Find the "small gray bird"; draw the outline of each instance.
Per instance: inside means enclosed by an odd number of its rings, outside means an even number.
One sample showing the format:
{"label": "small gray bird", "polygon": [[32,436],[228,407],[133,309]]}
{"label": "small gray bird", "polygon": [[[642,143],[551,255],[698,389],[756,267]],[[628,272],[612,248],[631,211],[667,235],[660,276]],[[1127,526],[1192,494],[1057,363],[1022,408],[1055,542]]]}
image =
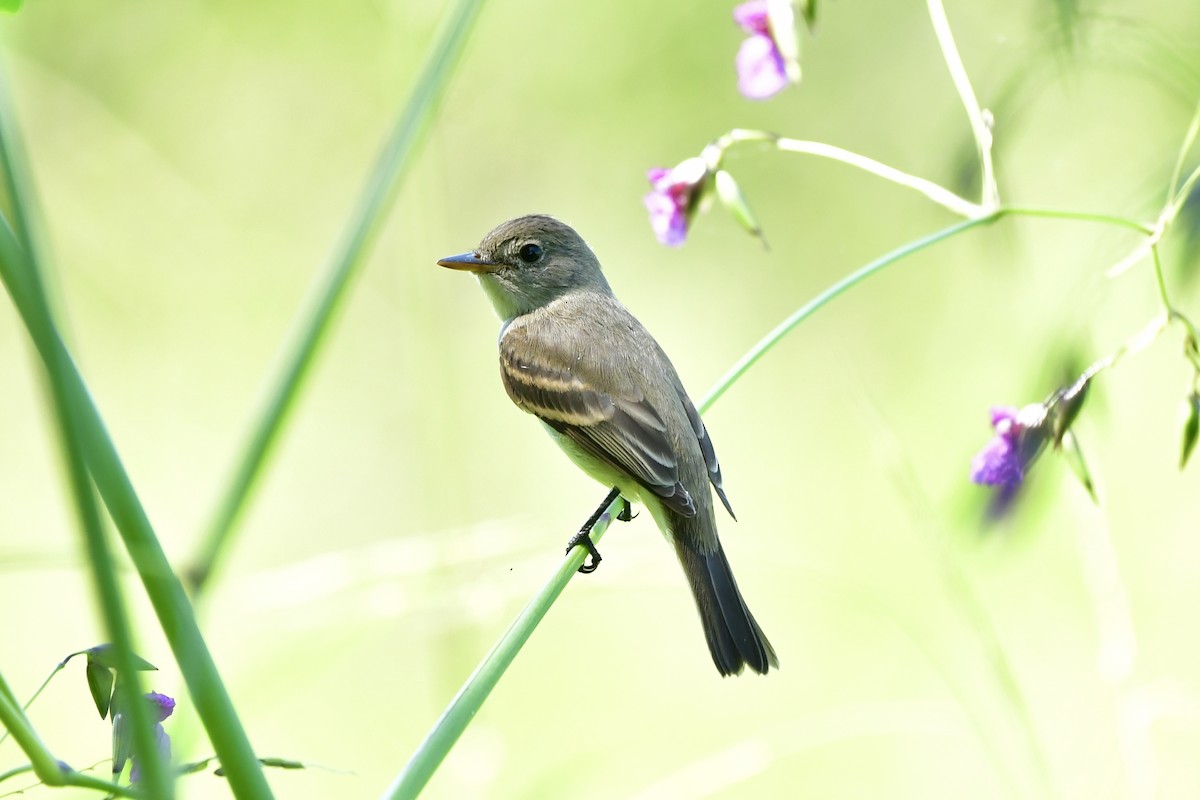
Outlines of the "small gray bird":
{"label": "small gray bird", "polygon": [[519,408],[538,417],[566,454],[589,475],[632,501],[643,503],[674,548],[692,589],[713,661],[721,675],[739,674],[746,665],[762,675],[778,665],[777,656],[743,600],[718,537],[710,483],[732,517],[716,455],[704,425],[668,357],[639,321],[614,297],[594,253],[572,228],[548,216],[532,215],[505,222],[486,235],[475,251],[440,259],[441,266],[475,273],[503,322],[498,340],[502,379],[509,396]]}

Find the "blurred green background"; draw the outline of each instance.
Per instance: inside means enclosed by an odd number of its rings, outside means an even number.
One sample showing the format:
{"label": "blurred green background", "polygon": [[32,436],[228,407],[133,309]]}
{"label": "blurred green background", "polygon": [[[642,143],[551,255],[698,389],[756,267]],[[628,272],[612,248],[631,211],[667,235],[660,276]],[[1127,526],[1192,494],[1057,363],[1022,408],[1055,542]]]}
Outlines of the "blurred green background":
{"label": "blurred green background", "polygon": [[[1178,408],[1190,380],[1175,330],[1099,379],[1077,426],[1104,499],[1097,509],[1054,454],[1042,458],[1015,519],[988,530],[979,521],[985,493],[966,482],[970,458],[990,438],[989,405],[1038,401],[1074,369],[1111,352],[1159,310],[1148,264],[1112,281],[1103,272],[1137,243],[1130,232],[1072,222],[1009,220],[945,243],[891,268],[804,324],[707,415],[739,522],[722,521],[723,540],[746,597],[783,661],[778,675],[717,678],[678,565],[646,515],[608,534],[603,569],[571,584],[428,788],[427,797],[726,798],[1195,797],[1200,791],[1200,653],[1194,614],[1200,603],[1200,464],[1178,473]],[[596,250],[617,293],[657,336],[696,398],[769,328],[828,284],[882,253],[955,221],[919,196],[842,165],[746,147],[728,160],[768,234],[767,251],[714,208],[677,251],[655,243],[641,203],[647,167],[676,164],[731,127],[752,127],[840,145],[974,195],[970,133],[920,2],[823,2],[816,37],[804,36],[804,83],[763,104],[737,95],[731,61],[741,40],[726,3],[488,3],[383,234],[342,311],[202,614],[208,639],[258,752],[329,768],[268,774],[281,798],[376,797],[402,766],[464,679],[559,562],[564,541],[603,496],[504,395],[495,366],[496,319],[473,280],[434,267],[510,216],[547,211],[578,227]],[[290,320],[331,250],[435,30],[441,3],[33,2],[0,22],[6,65],[44,213],[55,287],[73,351],[170,557],[185,567],[238,451]],[[1154,218],[1200,90],[1200,8],[1194,1],[951,3],[947,11],[981,102],[994,110],[1001,195],[1009,202]],[[20,696],[29,695],[62,656],[104,639],[63,483],[38,362],[10,305],[0,306],[0,601],[5,635],[0,669]],[[106,756],[108,727],[93,710],[77,663],[33,706],[32,719],[57,756],[78,767]],[[138,652],[161,667],[150,687],[181,698],[168,727],[181,761],[211,754],[135,577],[128,575],[139,618]],[[1178,304],[1200,316],[1181,223],[1163,249]],[[184,797],[224,797],[222,779],[203,773],[180,782]],[[1027,727],[997,673],[1002,657],[1026,701]],[[24,760],[10,741],[0,747],[0,771]]]}

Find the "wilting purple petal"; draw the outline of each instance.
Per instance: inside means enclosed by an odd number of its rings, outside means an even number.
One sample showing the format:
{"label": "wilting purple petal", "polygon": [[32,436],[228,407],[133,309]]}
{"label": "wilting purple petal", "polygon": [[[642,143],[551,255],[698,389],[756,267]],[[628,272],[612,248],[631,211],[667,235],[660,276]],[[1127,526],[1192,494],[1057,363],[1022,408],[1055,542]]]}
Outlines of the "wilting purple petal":
{"label": "wilting purple petal", "polygon": [[774,40],[767,34],[755,34],[746,39],[739,48],[736,58],[736,69],[738,76],[738,89],[746,98],[758,100],[769,98],[787,86],[788,78],[784,60]]}

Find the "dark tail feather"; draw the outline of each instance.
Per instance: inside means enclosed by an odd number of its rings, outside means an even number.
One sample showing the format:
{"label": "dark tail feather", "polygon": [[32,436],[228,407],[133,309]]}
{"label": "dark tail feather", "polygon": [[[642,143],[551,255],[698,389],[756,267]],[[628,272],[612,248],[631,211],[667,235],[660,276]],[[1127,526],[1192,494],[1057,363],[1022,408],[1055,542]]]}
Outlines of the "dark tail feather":
{"label": "dark tail feather", "polygon": [[771,666],[778,669],[779,663],[775,652],[747,607],[738,589],[725,554],[719,543],[714,552],[705,554],[691,549],[681,536],[675,536],[675,547],[692,589],[712,658],[719,672],[724,676],[739,674],[745,665],[758,674],[766,674]]}

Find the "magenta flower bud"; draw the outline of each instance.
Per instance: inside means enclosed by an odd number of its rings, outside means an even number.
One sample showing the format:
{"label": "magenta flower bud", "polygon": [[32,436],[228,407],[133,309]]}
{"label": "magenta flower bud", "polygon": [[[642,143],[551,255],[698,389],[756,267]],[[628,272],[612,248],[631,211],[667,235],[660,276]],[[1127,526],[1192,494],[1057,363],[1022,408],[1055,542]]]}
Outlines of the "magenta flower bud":
{"label": "magenta flower bud", "polygon": [[650,215],[650,223],[658,241],[667,246],[676,247],[684,244],[691,219],[699,205],[699,200],[709,175],[707,163],[697,156],[684,161],[672,169],[654,168],[647,172],[652,190],[644,196],[644,203]]}

